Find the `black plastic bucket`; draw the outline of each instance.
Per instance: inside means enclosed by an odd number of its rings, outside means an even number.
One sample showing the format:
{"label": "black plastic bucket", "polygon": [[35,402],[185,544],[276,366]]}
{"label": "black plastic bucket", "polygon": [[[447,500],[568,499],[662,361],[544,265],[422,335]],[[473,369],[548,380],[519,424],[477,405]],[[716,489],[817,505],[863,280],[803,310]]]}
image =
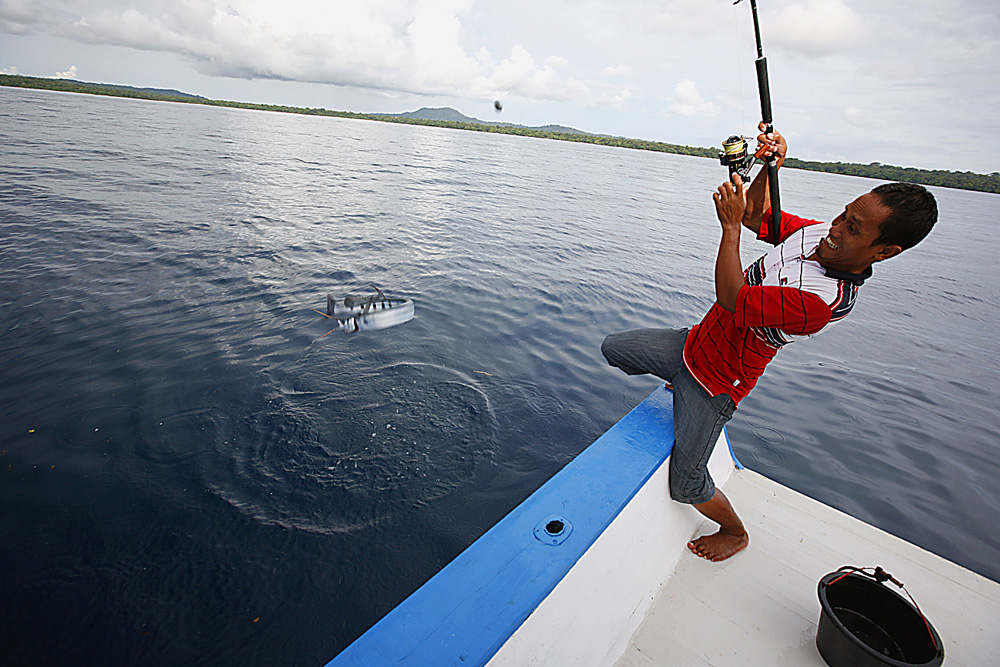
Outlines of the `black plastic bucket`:
{"label": "black plastic bucket", "polygon": [[[876,578],[853,567],[847,566],[838,571],[826,575],[820,580],[818,588],[821,611],[816,641],[819,652],[830,667],[874,667],[888,665],[894,667],[938,667],[944,660],[943,644],[935,629],[916,607]],[[889,575],[884,575],[884,580],[890,579]]]}

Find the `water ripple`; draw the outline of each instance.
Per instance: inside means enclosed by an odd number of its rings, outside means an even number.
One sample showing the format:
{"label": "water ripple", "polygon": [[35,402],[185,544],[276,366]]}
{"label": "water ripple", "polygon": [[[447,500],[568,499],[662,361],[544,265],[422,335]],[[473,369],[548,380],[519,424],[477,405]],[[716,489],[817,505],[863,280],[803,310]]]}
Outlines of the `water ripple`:
{"label": "water ripple", "polygon": [[[231,476],[213,481],[211,489],[236,507],[259,521],[321,533],[348,532],[371,526],[406,506],[422,505],[458,490],[476,465],[492,457],[494,418],[488,397],[466,376],[446,368],[428,364],[402,363],[376,368],[366,378],[374,403],[352,395],[307,402],[308,410],[295,407],[286,400],[275,400],[273,407],[253,415],[237,428],[236,436],[220,453],[231,459],[226,466]],[[287,399],[315,398],[315,392],[298,390],[289,392],[283,383],[281,394]]]}

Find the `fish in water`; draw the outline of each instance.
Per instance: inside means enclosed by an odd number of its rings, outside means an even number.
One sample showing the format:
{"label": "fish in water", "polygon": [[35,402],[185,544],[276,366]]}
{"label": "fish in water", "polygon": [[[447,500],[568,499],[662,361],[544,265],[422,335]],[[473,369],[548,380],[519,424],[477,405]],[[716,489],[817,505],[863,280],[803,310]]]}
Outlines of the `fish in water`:
{"label": "fish in water", "polygon": [[338,329],[349,332],[383,329],[407,322],[414,317],[414,304],[412,300],[398,297],[388,297],[377,287],[373,286],[377,294],[362,296],[348,296],[341,300],[336,300],[331,296],[327,295],[327,316],[338,320]]}

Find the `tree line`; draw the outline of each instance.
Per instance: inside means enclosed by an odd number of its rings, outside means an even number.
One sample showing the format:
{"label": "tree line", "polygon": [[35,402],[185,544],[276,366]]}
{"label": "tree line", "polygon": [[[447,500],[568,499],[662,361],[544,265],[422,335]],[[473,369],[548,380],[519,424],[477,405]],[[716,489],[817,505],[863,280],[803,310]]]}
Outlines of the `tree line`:
{"label": "tree line", "polygon": [[[613,136],[558,132],[519,126],[419,119],[396,116],[339,111],[317,108],[307,108],[209,99],[195,96],[182,96],[131,87],[89,83],[66,79],[53,79],[15,75],[0,75],[0,85],[80,93],[278,112],[380,121],[515,135],[712,158],[718,158],[719,149],[697,147]],[[929,170],[872,163],[868,164],[813,162],[789,157],[785,162],[786,167],[815,171],[978,191],[1000,194],[1000,171],[988,175],[965,171]]]}

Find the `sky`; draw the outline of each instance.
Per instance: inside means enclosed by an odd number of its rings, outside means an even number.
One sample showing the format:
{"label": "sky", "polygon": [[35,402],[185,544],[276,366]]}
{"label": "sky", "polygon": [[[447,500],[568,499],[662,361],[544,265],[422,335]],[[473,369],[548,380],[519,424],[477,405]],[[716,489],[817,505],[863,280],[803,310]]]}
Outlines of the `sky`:
{"label": "sky", "polygon": [[[561,124],[589,132],[696,146],[717,146],[731,134],[755,135],[760,113],[754,65],[756,50],[749,0],[734,6],[728,0],[179,0],[0,0],[0,72],[180,90],[210,98],[388,114],[446,105],[472,117],[529,125]],[[1000,2],[994,0],[758,0],[764,53],[767,57],[775,127],[787,137],[790,156],[810,160],[859,162],[985,173],[1000,172]]]}

